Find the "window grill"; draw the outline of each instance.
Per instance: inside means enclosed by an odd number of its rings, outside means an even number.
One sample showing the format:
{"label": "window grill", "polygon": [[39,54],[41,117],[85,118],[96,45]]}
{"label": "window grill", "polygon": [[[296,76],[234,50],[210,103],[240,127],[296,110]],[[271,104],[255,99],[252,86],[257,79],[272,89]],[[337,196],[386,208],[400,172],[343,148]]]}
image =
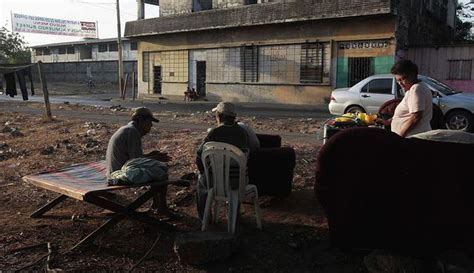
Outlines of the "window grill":
{"label": "window grill", "polygon": [[116,43],[112,43],[108,44],[108,46],[109,52],[113,52],[118,51],[118,44]]}
{"label": "window grill", "polygon": [[243,82],[258,82],[258,47],[256,46],[245,46],[241,48],[241,81]]}
{"label": "window grill", "polygon": [[163,82],[188,82],[188,51],[184,50],[179,51],[170,51],[162,52],[161,54],[162,74]]}
{"label": "window grill", "polygon": [[324,61],[324,44],[320,43],[307,43],[301,45],[301,58],[300,81],[302,83],[323,83]]}
{"label": "window grill", "polygon": [[98,52],[106,52],[108,51],[108,47],[107,44],[99,44],[98,47]]}
{"label": "window grill", "polygon": [[149,80],[149,73],[150,57],[150,53],[148,52],[143,52],[142,55],[142,72],[143,70],[142,77],[142,81],[144,82],[148,82]]}
{"label": "window grill", "polygon": [[75,48],[73,46],[69,46],[68,48],[67,46],[67,54],[75,54]]}
{"label": "window grill", "polygon": [[369,57],[362,57],[358,58],[349,58],[349,79],[348,86],[352,86],[364,79],[374,74],[373,62],[373,58]]}
{"label": "window grill", "polygon": [[471,80],[472,68],[472,60],[449,60],[449,79],[452,80]]}

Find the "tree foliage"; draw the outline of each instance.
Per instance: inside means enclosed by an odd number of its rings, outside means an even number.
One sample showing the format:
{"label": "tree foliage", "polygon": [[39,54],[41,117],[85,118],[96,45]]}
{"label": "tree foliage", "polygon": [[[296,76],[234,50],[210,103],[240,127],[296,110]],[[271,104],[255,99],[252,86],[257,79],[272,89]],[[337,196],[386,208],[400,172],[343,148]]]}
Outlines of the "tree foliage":
{"label": "tree foliage", "polygon": [[456,27],[455,37],[455,41],[460,42],[470,42],[474,41],[474,35],[472,31],[473,26],[472,19],[474,16],[474,3],[466,3],[464,4],[458,4],[457,10]]}
{"label": "tree foliage", "polygon": [[5,26],[0,29],[0,63],[7,64],[21,64],[30,63],[31,59],[30,52],[26,46],[26,42],[24,41],[22,36],[17,33],[13,33],[9,31]]}

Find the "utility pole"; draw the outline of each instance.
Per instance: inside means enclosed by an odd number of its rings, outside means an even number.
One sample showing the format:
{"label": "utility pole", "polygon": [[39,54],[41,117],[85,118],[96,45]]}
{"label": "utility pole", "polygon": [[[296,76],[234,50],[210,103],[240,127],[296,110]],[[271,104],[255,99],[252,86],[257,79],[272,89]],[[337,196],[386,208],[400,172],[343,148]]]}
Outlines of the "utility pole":
{"label": "utility pole", "polygon": [[123,78],[123,68],[122,49],[121,28],[120,13],[119,0],[116,0],[117,19],[117,23],[118,41],[117,39],[118,47],[118,70],[119,88],[119,92],[120,96],[124,99],[123,92],[123,87],[124,83]]}

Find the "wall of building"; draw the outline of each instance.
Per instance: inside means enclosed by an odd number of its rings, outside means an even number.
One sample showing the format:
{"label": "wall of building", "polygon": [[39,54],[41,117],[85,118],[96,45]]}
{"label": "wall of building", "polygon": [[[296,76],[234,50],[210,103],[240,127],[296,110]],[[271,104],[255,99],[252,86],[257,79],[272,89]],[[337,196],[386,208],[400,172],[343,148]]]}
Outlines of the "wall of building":
{"label": "wall of building", "polygon": [[[406,58],[411,60],[418,65],[420,74],[432,77],[448,84],[457,90],[461,91],[474,92],[474,45],[469,45],[446,46],[438,47],[423,47],[411,48],[407,51]],[[460,76],[457,72],[462,73],[466,78],[463,80],[454,78],[457,78],[453,74]],[[453,62],[458,61],[466,61],[463,66],[458,66]],[[466,65],[470,63],[470,67]]]}
{"label": "wall of building", "polygon": [[[87,46],[83,45],[74,45],[74,54],[59,54],[59,48],[65,46],[54,46],[48,47],[50,50],[50,55],[46,55],[36,56],[34,49],[31,56],[33,62],[41,61],[45,63],[52,62],[69,62],[92,61],[103,61],[118,60],[118,52],[114,51],[99,52],[98,47],[99,49],[99,44],[92,44]],[[123,46],[122,52],[122,56],[124,61],[136,61],[137,57],[137,50],[131,50],[131,41],[124,41]],[[80,52],[85,47],[89,47],[91,51],[91,58],[83,59],[82,60]]]}
{"label": "wall of building", "polygon": [[[118,83],[118,65],[117,61],[102,61],[98,62],[94,61],[95,62],[66,62],[44,63],[43,65],[45,76],[48,82],[84,83],[87,81],[87,67],[91,67],[92,76],[95,83]],[[124,73],[131,73],[138,70],[136,68],[137,61],[126,61],[124,64]],[[36,65],[32,67],[36,70]],[[37,74],[37,71],[33,72]]]}
{"label": "wall of building", "polygon": [[176,15],[190,13],[192,12],[193,2],[193,0],[160,0],[160,17],[164,17],[172,15]]}
{"label": "wall of building", "polygon": [[456,1],[450,0],[432,0],[428,1],[410,0],[398,0],[393,2],[395,2],[398,15],[397,30],[396,34],[399,53],[399,57],[403,57],[404,52],[411,46],[422,45],[446,44],[451,42],[454,34],[454,21],[456,9],[455,8]]}
{"label": "wall of building", "polygon": [[[163,95],[172,94],[182,95],[187,86],[195,87],[195,62],[199,60],[207,62],[207,92],[209,96],[219,97],[224,96],[240,100],[304,103],[322,102],[324,97],[328,97],[336,77],[333,66],[337,54],[330,45],[335,45],[339,41],[357,41],[361,39],[384,40],[391,40],[395,29],[395,18],[388,16],[365,17],[307,22],[299,22],[290,24],[270,25],[182,34],[173,34],[142,38],[139,47],[139,59],[143,57],[144,51],[158,56],[167,51],[174,51],[185,50],[189,51],[188,79],[174,83],[163,81]],[[307,42],[317,42],[326,43],[324,71],[324,82],[320,84],[300,84],[299,79],[299,71],[290,67],[300,68],[301,45]],[[216,50],[224,52],[233,49],[238,50],[243,45],[253,45],[259,47],[259,83],[238,83],[241,76],[238,62],[240,53],[211,53]],[[213,68],[211,55],[218,56],[225,59],[218,62],[226,64],[216,70],[227,72],[221,79],[216,79],[212,72]],[[153,94],[153,78],[146,82],[140,75],[139,92],[143,94]],[[390,45],[374,55],[376,57],[394,58],[394,45]],[[376,65],[382,71],[386,71],[390,62],[382,59]],[[148,71],[151,72],[152,62],[159,63],[163,61],[151,56]],[[281,52],[292,52],[293,56],[286,56],[280,59]],[[138,65],[139,74],[143,75],[143,65]],[[341,55],[341,57],[348,57],[350,53]],[[139,64],[143,64],[143,60],[139,60]],[[265,62],[270,65],[262,66]]]}

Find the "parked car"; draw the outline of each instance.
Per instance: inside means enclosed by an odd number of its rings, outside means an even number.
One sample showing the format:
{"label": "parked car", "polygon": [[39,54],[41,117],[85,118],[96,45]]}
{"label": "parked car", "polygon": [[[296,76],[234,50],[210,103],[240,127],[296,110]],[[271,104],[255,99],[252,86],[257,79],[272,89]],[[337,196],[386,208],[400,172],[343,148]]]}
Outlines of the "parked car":
{"label": "parked car", "polygon": [[[382,74],[368,77],[350,88],[343,88],[335,89],[331,94],[329,109],[330,113],[334,115],[341,115],[345,113],[353,113],[362,112],[375,114],[383,103],[390,100],[403,98],[405,92],[398,84],[392,74]],[[426,76],[420,75],[419,79],[425,83],[430,88],[433,93],[433,103],[439,106],[445,118],[447,128],[455,130],[474,131],[474,121],[473,117],[474,109],[474,94],[468,94],[457,91],[445,84],[435,79]]]}

